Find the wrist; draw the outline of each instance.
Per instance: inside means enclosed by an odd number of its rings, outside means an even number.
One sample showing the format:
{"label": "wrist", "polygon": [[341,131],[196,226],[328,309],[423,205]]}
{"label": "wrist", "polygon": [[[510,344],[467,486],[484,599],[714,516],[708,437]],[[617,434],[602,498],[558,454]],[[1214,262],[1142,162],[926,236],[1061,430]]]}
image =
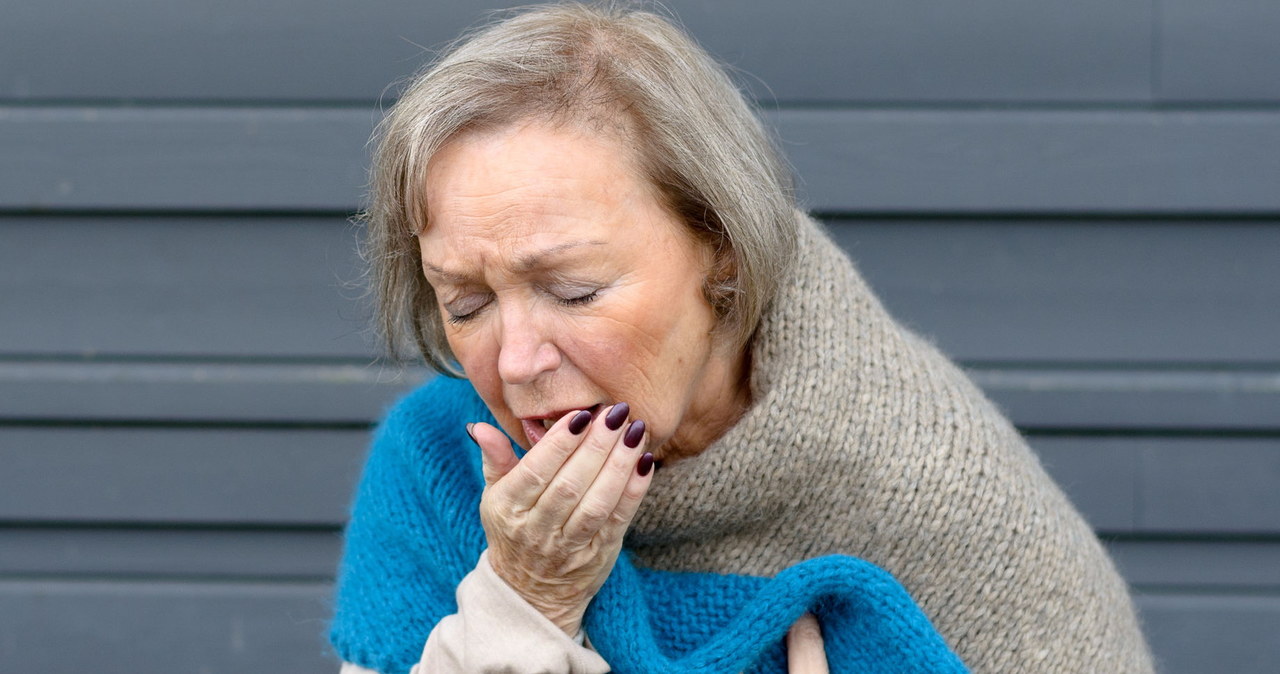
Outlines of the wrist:
{"label": "wrist", "polygon": [[511,573],[508,568],[490,554],[489,561],[496,575],[509,587],[526,602],[563,631],[571,638],[575,638],[581,631],[581,627],[589,597],[584,601],[578,601],[581,597],[567,598],[556,597],[557,590],[564,591],[565,585],[543,582],[524,573]]}
{"label": "wrist", "polygon": [[530,602],[535,608],[571,638],[577,638],[582,631],[583,611],[567,608],[547,607],[538,603]]}

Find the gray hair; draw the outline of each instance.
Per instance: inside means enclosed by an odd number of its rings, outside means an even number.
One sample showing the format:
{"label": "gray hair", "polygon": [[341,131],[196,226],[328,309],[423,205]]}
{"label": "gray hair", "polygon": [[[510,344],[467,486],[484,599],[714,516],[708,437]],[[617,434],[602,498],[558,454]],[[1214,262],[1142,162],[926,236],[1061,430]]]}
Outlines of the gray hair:
{"label": "gray hair", "polygon": [[426,227],[425,178],[430,157],[460,132],[532,119],[616,127],[621,119],[620,137],[634,150],[637,167],[672,213],[716,253],[704,292],[719,318],[719,331],[740,349],[748,343],[794,256],[797,228],[791,175],[750,106],[722,68],[673,23],[654,13],[612,5],[556,4],[525,8],[459,39],[411,82],[378,127],[368,209],[360,216],[366,226],[364,246],[381,335],[393,354],[401,354],[411,341],[430,366],[443,373],[457,374],[433,290],[424,278],[416,235]]}

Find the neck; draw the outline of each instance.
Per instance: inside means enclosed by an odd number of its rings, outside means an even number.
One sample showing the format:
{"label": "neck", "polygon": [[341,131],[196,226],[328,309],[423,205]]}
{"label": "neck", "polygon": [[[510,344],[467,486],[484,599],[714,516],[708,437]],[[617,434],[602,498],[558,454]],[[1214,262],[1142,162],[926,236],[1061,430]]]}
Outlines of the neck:
{"label": "neck", "polygon": [[668,463],[700,454],[738,422],[752,403],[750,388],[750,345],[735,350],[719,349],[713,357],[713,365],[701,388],[701,393],[691,406],[683,421],[672,438],[655,452],[655,459]]}

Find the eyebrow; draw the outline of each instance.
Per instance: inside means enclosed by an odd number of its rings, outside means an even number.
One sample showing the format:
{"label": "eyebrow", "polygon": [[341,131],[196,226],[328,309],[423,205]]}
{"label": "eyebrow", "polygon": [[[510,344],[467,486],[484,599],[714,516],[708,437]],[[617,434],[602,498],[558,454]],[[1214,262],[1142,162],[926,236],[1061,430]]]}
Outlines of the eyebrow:
{"label": "eyebrow", "polygon": [[[606,242],[599,240],[580,240],[557,244],[535,252],[520,256],[515,263],[514,268],[517,273],[525,273],[544,265],[546,258],[553,257],[568,250],[585,246],[597,246],[606,245]],[[423,266],[432,273],[448,281],[456,283],[464,283],[471,279],[464,274],[447,270],[423,259]]]}

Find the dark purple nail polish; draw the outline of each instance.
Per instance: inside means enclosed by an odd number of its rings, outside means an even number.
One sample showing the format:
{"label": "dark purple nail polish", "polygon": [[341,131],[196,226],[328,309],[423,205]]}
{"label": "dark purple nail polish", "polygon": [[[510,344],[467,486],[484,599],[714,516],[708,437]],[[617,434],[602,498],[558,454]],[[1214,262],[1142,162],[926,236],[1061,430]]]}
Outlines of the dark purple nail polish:
{"label": "dark purple nail polish", "polygon": [[628,427],[623,439],[625,445],[629,448],[635,448],[640,444],[645,432],[645,423],[641,420],[634,420]]}
{"label": "dark purple nail polish", "polygon": [[472,430],[475,424],[473,423],[467,423],[465,426],[466,433],[474,444],[478,445],[478,441],[476,441],[475,437]]}
{"label": "dark purple nail polish", "polygon": [[654,465],[654,458],[652,453],[646,452],[640,457],[637,468],[638,474],[642,477],[647,476],[653,467]]}
{"label": "dark purple nail polish", "polygon": [[568,430],[574,435],[580,434],[590,423],[593,417],[591,410],[581,410],[571,419],[568,425]]}
{"label": "dark purple nail polish", "polygon": [[605,421],[606,427],[610,430],[618,430],[629,415],[629,404],[622,402],[613,406],[606,416]]}

